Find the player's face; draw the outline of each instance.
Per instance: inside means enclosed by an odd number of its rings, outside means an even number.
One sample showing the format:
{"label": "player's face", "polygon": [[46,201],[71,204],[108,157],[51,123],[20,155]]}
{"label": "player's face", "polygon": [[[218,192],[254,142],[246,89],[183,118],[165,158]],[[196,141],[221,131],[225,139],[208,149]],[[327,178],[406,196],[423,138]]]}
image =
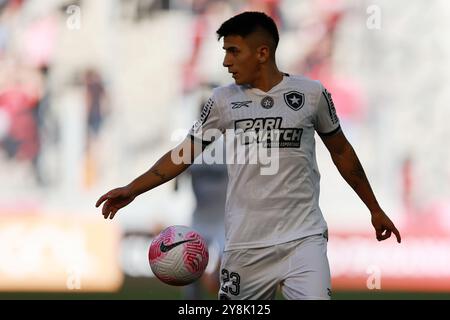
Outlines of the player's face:
{"label": "player's face", "polygon": [[228,69],[228,72],[232,74],[236,84],[240,85],[247,84],[253,84],[258,76],[259,65],[257,57],[257,53],[255,49],[253,49],[249,42],[240,36],[231,35],[224,37],[224,45],[225,55],[223,63],[223,66]]}

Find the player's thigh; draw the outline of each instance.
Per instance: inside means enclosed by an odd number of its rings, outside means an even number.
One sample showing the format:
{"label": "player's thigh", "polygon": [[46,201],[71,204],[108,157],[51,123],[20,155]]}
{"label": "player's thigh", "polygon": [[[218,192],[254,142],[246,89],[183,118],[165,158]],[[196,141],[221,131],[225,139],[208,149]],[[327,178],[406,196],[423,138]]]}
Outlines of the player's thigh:
{"label": "player's thigh", "polygon": [[331,295],[331,280],[329,264],[327,256],[327,239],[320,235],[314,235],[300,240],[298,244],[295,248],[288,261],[287,273],[281,286],[283,295],[286,299],[295,300],[318,299],[330,299]]}
{"label": "player's thigh", "polygon": [[220,275],[220,280],[219,299],[226,300],[239,300],[274,299],[277,287],[279,282],[276,270],[276,259],[274,259],[275,254],[271,248],[236,250],[228,251],[223,254]]}

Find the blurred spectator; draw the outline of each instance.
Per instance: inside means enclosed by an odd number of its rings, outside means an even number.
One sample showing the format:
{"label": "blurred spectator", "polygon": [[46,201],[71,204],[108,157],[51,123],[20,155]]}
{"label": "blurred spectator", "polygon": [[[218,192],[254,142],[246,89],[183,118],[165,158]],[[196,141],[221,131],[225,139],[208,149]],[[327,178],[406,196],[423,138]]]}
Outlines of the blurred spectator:
{"label": "blurred spectator", "polygon": [[0,88],[0,109],[7,124],[7,128],[2,129],[5,131],[2,139],[0,143],[8,158],[20,161],[27,161],[36,169],[37,160],[40,149],[40,145],[36,115],[36,110],[40,97],[41,92],[39,76],[37,70],[28,68],[12,60],[11,64],[12,70],[5,70],[8,78],[3,79],[3,84]]}
{"label": "blurred spectator", "polygon": [[39,152],[37,156],[35,166],[36,178],[40,185],[49,184],[49,178],[44,175],[41,161],[42,155],[42,149],[44,145],[57,142],[59,137],[58,132],[57,120],[55,118],[50,105],[51,97],[49,82],[48,77],[50,67],[44,64],[39,67],[40,83],[40,94],[39,99],[36,104],[36,108],[34,108],[34,115],[37,126],[38,134],[38,138],[40,142],[39,148]]}
{"label": "blurred spectator", "polygon": [[85,94],[86,103],[88,119],[88,136],[89,141],[96,138],[99,132],[105,116],[107,112],[106,96],[104,84],[102,79],[100,75],[97,70],[93,69],[88,69],[85,74],[84,78]]}
{"label": "blurred spectator", "polygon": [[104,120],[108,113],[108,99],[103,80],[100,74],[96,69],[91,68],[85,71],[83,82],[85,93],[85,98],[87,118],[87,136],[86,147],[85,170],[85,184],[88,188],[95,182],[97,171],[97,163],[95,153],[97,140]]}

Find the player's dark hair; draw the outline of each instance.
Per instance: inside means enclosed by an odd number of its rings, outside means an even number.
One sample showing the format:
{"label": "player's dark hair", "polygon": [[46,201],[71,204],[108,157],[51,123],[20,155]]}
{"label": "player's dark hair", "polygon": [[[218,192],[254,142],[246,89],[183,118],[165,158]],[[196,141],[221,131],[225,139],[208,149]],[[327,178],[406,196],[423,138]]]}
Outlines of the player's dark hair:
{"label": "player's dark hair", "polygon": [[279,35],[277,27],[275,23],[271,17],[262,12],[244,12],[231,18],[224,22],[216,32],[219,40],[224,37],[231,35],[235,35],[240,36],[244,38],[254,32],[260,31],[261,30],[266,33],[270,36],[273,43],[273,49],[275,50],[278,44],[279,40]]}

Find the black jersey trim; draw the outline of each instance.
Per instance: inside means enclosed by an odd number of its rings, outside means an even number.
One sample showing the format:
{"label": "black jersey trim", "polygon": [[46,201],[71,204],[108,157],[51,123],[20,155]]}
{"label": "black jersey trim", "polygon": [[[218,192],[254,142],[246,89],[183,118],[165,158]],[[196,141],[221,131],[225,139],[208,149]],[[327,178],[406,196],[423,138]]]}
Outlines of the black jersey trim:
{"label": "black jersey trim", "polygon": [[336,133],[341,130],[340,124],[337,128],[327,133],[322,133],[318,132],[319,135],[323,137],[327,136],[331,136],[335,134]]}

